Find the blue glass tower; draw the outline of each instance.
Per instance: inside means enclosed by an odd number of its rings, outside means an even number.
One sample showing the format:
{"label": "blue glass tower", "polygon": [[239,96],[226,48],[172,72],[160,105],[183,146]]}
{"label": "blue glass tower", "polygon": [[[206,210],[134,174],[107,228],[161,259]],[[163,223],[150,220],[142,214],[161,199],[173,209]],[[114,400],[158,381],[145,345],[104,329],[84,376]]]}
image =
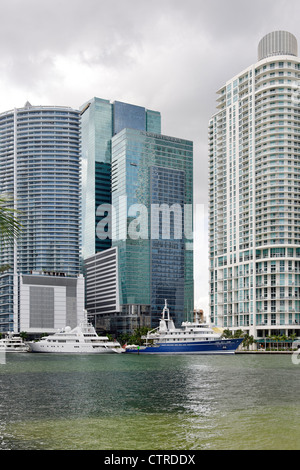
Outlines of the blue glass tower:
{"label": "blue glass tower", "polygon": [[[97,224],[106,216],[105,205],[111,205],[111,138],[124,128],[129,128],[158,133],[161,133],[161,120],[159,112],[148,110],[142,107],[116,101],[112,102],[95,97],[81,106],[81,123],[82,187],[82,258],[84,259],[96,253],[111,247],[111,234],[108,227],[107,237],[100,239],[96,233]],[[101,205],[101,211],[97,210]]]}
{"label": "blue glass tower", "polygon": [[[166,298],[169,306],[176,319],[180,322],[184,321],[185,301],[184,289],[185,279],[185,251],[184,228],[185,183],[185,171],[166,167],[150,166],[150,199],[151,207],[155,207],[163,205],[168,209],[166,213],[170,218],[169,234],[164,238],[163,229],[163,215],[157,220],[158,224],[158,232],[155,238],[151,238],[150,249],[151,279],[150,291],[151,293],[151,309],[153,318],[156,318],[161,312]],[[180,209],[179,216],[176,221],[175,212],[168,211],[177,204]],[[177,231],[179,238],[176,238]]]}
{"label": "blue glass tower", "polygon": [[175,323],[179,324],[183,321],[192,318],[193,306],[193,252],[191,243],[193,192],[193,142],[132,129],[124,129],[112,138],[112,202],[115,212],[113,220],[113,245],[119,248],[119,290],[121,310],[124,317],[136,314],[141,317],[141,325],[156,327],[166,298]]}
{"label": "blue glass tower", "polygon": [[[96,324],[105,326],[110,322],[112,330],[129,331],[137,326],[157,326],[166,297],[175,322],[179,324],[190,317],[193,310],[193,251],[191,242],[193,193],[193,142],[161,135],[161,120],[160,113],[137,106],[120,102],[112,102],[98,98],[93,98],[81,107],[82,169],[82,258],[91,260],[96,253],[116,246],[118,254],[118,277],[117,301],[120,311],[103,314],[104,307],[92,312]],[[146,226],[138,228],[137,213],[134,209],[137,205],[141,206]],[[166,234],[165,220],[170,227]],[[87,286],[92,281],[87,278]]]}

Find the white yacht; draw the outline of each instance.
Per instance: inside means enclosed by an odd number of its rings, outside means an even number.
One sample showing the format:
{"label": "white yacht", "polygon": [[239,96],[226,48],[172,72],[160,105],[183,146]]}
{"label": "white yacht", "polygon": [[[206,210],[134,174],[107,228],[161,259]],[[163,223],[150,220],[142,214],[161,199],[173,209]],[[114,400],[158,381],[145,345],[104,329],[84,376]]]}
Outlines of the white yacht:
{"label": "white yacht", "polygon": [[23,340],[20,336],[13,334],[15,333],[9,332],[5,337],[5,338],[0,339],[0,353],[3,352],[8,353],[23,352],[27,352],[29,348],[28,347],[28,346]]}
{"label": "white yacht", "polygon": [[54,334],[43,338],[38,341],[34,341],[28,342],[30,352],[49,353],[55,353],[80,354],[84,353],[91,354],[114,353],[121,353],[125,351],[117,341],[110,341],[107,336],[98,336],[92,324],[89,323],[85,317],[85,320],[76,327],[72,329],[68,326]]}

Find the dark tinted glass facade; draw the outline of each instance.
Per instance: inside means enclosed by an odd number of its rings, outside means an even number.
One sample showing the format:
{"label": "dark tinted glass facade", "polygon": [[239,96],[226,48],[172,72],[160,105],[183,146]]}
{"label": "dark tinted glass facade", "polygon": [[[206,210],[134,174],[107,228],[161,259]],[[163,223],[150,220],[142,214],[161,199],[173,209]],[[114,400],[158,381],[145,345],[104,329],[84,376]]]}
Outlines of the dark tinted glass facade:
{"label": "dark tinted glass facade", "polygon": [[[189,141],[129,129],[125,129],[112,139],[112,201],[116,215],[113,231],[113,245],[119,248],[119,280],[120,302],[124,312],[129,312],[134,306],[137,310],[141,305],[150,317],[150,325],[155,327],[164,305],[164,299],[168,300],[171,314],[178,325],[185,319],[190,319],[193,308],[193,252],[185,237],[185,224],[192,226],[192,220],[184,220],[184,205],[193,206],[193,144]],[[165,205],[166,211],[165,220],[161,210],[158,219],[153,212],[155,205],[160,207]],[[171,207],[175,205],[177,209],[174,214]]]}
{"label": "dark tinted glass facade", "polygon": [[150,168],[150,196],[151,206],[153,209],[151,213],[153,222],[154,217],[153,212],[160,205],[165,205],[164,210],[160,210],[156,216],[158,225],[157,229],[156,239],[152,238],[150,243],[151,291],[151,307],[153,320],[158,320],[157,312],[160,318],[161,307],[167,298],[169,309],[180,324],[184,319],[184,278],[185,274],[184,255],[184,212],[185,182],[185,172],[173,169],[154,166]]}
{"label": "dark tinted glass facade", "polygon": [[[100,162],[95,162],[95,194],[96,214],[95,218],[96,222],[96,227],[101,220],[103,220],[103,217],[107,216],[108,212],[103,211],[103,216],[97,214],[97,209],[100,205],[105,204],[111,205],[111,167],[110,163]],[[96,252],[100,252],[107,249],[111,247],[111,227],[109,224],[105,227],[105,231],[107,231],[107,238],[102,238],[96,237],[95,246]]]}
{"label": "dark tinted glass facade", "polygon": [[82,255],[83,259],[96,253],[96,251],[108,248],[112,245],[110,240],[99,240],[96,249],[96,232],[97,224],[102,218],[96,215],[98,206],[104,204],[110,203],[111,185],[110,169],[111,167],[111,140],[113,133],[113,110],[112,105],[109,101],[95,98],[82,107],[81,114],[81,148],[82,170]]}
{"label": "dark tinted glass facade", "polygon": [[145,108],[116,101],[114,104],[114,134],[116,134],[125,128],[130,128],[140,130],[146,130],[146,112]]}
{"label": "dark tinted glass facade", "polygon": [[98,239],[97,232],[97,225],[107,216],[107,212],[99,207],[111,203],[111,138],[124,128],[129,128],[160,133],[161,129],[161,117],[159,112],[148,110],[142,107],[120,102],[113,102],[95,97],[81,107],[82,181],[82,256],[84,260],[98,252],[111,247],[110,231],[108,227],[107,238]]}

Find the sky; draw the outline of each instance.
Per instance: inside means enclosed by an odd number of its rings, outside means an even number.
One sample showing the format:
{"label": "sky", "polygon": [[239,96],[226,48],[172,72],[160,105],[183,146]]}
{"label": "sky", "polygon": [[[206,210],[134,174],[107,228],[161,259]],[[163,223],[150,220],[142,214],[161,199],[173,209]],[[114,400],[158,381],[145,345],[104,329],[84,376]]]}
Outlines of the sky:
{"label": "sky", "polygon": [[300,42],[299,22],[300,14],[300,4],[299,0],[161,0],[0,0],[1,27],[0,32],[0,112],[24,106],[27,100],[33,105],[69,106],[77,109],[92,97],[121,101],[160,111],[162,116],[162,134],[190,140],[194,142],[194,174],[195,234],[194,238],[195,290],[195,308],[202,308],[208,315],[208,247],[207,224],[208,182],[208,157],[207,132],[209,119],[215,112],[216,91],[234,76],[257,61],[257,46],[262,37],[272,31],[285,30],[293,33]]}

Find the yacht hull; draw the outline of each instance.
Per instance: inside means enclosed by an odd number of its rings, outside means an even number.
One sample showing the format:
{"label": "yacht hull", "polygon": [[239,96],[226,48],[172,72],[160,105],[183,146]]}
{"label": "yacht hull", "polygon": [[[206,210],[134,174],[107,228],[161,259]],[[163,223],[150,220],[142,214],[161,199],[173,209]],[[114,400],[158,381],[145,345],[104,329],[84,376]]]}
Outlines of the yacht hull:
{"label": "yacht hull", "polygon": [[198,355],[215,355],[234,354],[241,343],[243,339],[233,339],[212,341],[190,342],[174,342],[173,344],[167,343],[158,343],[152,346],[141,346],[130,349],[130,346],[126,348],[126,353],[145,354],[157,354],[180,355],[189,355],[193,354]]}
{"label": "yacht hull", "polygon": [[111,348],[99,347],[93,347],[89,345],[75,346],[70,345],[66,346],[55,345],[40,345],[38,343],[34,344],[29,344],[29,351],[35,353],[45,353],[68,354],[115,354],[117,351]]}
{"label": "yacht hull", "polygon": [[28,348],[24,347],[25,348],[12,348],[8,347],[6,348],[0,348],[0,354],[1,352],[6,353],[24,353],[28,352]]}

